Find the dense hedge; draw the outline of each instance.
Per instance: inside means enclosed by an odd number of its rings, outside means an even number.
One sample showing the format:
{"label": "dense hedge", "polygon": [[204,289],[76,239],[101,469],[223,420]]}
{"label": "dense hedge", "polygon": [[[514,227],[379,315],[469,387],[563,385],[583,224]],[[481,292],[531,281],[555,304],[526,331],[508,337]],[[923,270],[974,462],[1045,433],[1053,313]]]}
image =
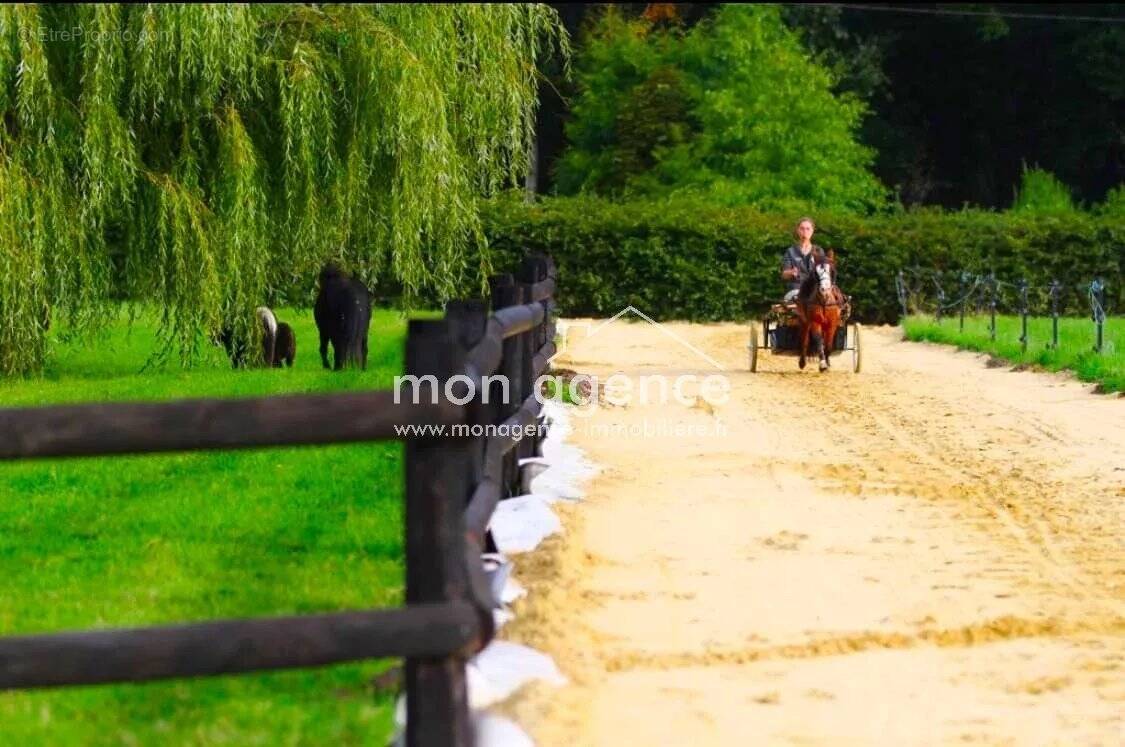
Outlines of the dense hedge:
{"label": "dense hedge", "polygon": [[[594,198],[549,198],[532,205],[509,197],[489,202],[482,216],[497,267],[511,266],[523,251],[545,251],[556,258],[563,290],[559,295],[562,314],[599,316],[613,314],[629,303],[658,319],[735,320],[757,315],[783,292],[778,276],[780,256],[790,242],[792,226],[799,215],[768,215],[748,209],[718,207],[687,201],[616,203]],[[1046,216],[966,210],[952,213],[921,209],[874,217],[814,214],[818,227],[815,243],[838,250],[841,287],[856,300],[856,318],[871,322],[896,321],[899,311],[894,278],[899,268],[913,266],[946,271],[995,272],[999,279],[1045,285],[1054,277],[1068,285],[1067,311],[1085,313],[1085,297],[1077,287],[1099,276],[1108,284],[1108,304],[1112,311],[1122,308],[1122,281],[1125,274],[1125,220],[1079,213]]]}

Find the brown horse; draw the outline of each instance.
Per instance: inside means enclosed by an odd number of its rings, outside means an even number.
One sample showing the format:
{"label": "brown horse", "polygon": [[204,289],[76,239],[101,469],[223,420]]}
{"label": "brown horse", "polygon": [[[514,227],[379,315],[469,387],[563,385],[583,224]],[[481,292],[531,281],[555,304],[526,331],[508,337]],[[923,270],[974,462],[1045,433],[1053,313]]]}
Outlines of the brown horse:
{"label": "brown horse", "polygon": [[844,297],[835,284],[836,274],[835,253],[830,249],[827,255],[819,254],[815,255],[813,272],[802,282],[797,297],[797,311],[800,322],[801,346],[798,364],[801,369],[805,368],[811,338],[819,360],[819,370],[824,373],[830,366],[830,356],[841,321],[841,310]]}

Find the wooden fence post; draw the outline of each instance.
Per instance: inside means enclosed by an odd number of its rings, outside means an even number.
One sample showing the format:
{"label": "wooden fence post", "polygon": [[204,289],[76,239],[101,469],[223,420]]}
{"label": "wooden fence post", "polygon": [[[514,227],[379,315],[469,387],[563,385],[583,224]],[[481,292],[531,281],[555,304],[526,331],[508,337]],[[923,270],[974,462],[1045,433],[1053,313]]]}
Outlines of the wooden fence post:
{"label": "wooden fence post", "polygon": [[[513,359],[513,367],[518,373],[518,386],[513,385],[514,411],[518,411],[523,405],[525,399],[530,395],[533,386],[532,375],[532,366],[534,329],[515,335],[511,339],[515,340]],[[517,495],[521,493],[519,460],[529,456],[527,439],[522,437],[511,451],[513,468],[512,483],[513,494]],[[516,293],[517,305],[527,305],[530,301],[530,286],[521,282],[516,282],[514,287]]]}
{"label": "wooden fence post", "polygon": [[[549,255],[544,255],[546,276],[547,277],[555,280],[556,286],[549,303],[546,305],[543,332],[543,344],[553,343],[556,332],[556,327],[554,322],[550,317],[551,306],[557,303],[555,297],[558,291],[557,282],[557,269],[553,257]],[[537,439],[535,456],[543,456],[542,451],[542,439]],[[550,363],[546,369],[550,370]]]}
{"label": "wooden fence post", "polygon": [[[470,493],[471,445],[467,439],[448,437],[410,438],[405,444],[406,524],[406,602],[410,604],[468,599],[468,580],[465,565],[463,512]],[[407,701],[406,742],[411,747],[446,745],[469,747],[474,742],[469,712],[464,654],[455,654],[442,658],[406,658],[405,666]],[[441,390],[447,380],[463,366],[464,351],[452,335],[447,320],[411,320],[406,341],[406,372],[419,377],[430,375],[436,378],[438,392],[431,383],[418,388],[427,401],[445,396]]]}
{"label": "wooden fence post", "polygon": [[[546,342],[546,331],[549,320],[547,312],[548,300],[541,301],[544,308],[544,317],[541,323],[525,334],[526,342],[523,353],[523,362],[527,385],[524,397],[532,396],[535,392],[538,375],[533,364],[535,356]],[[539,254],[524,256],[520,270],[519,279],[524,286],[527,300],[531,301],[530,288],[534,284],[547,279],[549,266],[546,256]],[[533,457],[538,453],[538,427],[535,434],[522,439],[518,447],[521,459]],[[536,401],[534,425],[538,426],[538,417],[541,409]]]}
{"label": "wooden fence post", "polygon": [[[488,320],[487,303],[482,300],[452,300],[446,303],[445,318],[450,324],[450,331],[454,341],[466,351],[476,345],[485,335]],[[476,391],[472,401],[467,405],[468,415],[466,422],[470,427],[483,427],[484,424],[497,422],[494,413],[494,399],[490,397],[488,406],[482,403],[484,392]],[[480,484],[484,477],[484,460],[487,437],[483,432],[480,436],[470,436],[472,460],[470,480],[470,487]]]}
{"label": "wooden fence post", "polygon": [[[0,440],[0,459],[128,453],[392,439],[405,440],[405,609],[239,620],[145,628],[0,638],[0,689],[131,681],[310,666],[394,655],[405,656],[406,745],[471,747],[475,739],[468,704],[466,660],[492,638],[495,600],[478,563],[478,537],[500,491],[492,480],[502,479],[508,495],[519,488],[518,451],[472,428],[509,420],[534,391],[535,359],[551,336],[550,299],[542,299],[543,321],[526,330],[535,316],[520,308],[492,321],[480,301],[450,301],[443,320],[410,320],[406,342],[406,373],[417,380],[399,390],[327,395],[298,395],[230,401],[200,400],[155,404],[53,406],[38,412],[0,409],[0,422],[17,434],[35,430],[41,438]],[[531,285],[553,276],[553,264],[546,256],[525,260],[526,282],[518,285],[510,275],[492,277],[493,306],[497,310],[531,301]],[[477,366],[491,371],[497,360],[497,339],[503,335],[498,372],[510,380],[509,402],[492,395],[488,404],[467,386],[485,383]],[[506,453],[505,475],[494,475],[484,457]],[[465,512],[475,492],[471,508],[472,535],[467,535]],[[419,402],[401,402],[403,393],[419,396]],[[178,428],[153,428],[162,423],[180,424]],[[542,295],[555,285],[551,282],[536,291]],[[474,364],[465,370],[471,347]],[[122,420],[133,425],[120,434]]]}
{"label": "wooden fence post", "polygon": [[[504,340],[502,346],[502,359],[497,373],[506,378],[508,385],[508,402],[500,404],[501,421],[517,412],[522,403],[522,359],[520,349],[521,334]],[[490,279],[492,310],[494,312],[520,303],[520,291],[511,274],[493,275]],[[512,449],[504,455],[501,478],[503,488],[501,499],[518,493],[518,464],[516,450]]]}

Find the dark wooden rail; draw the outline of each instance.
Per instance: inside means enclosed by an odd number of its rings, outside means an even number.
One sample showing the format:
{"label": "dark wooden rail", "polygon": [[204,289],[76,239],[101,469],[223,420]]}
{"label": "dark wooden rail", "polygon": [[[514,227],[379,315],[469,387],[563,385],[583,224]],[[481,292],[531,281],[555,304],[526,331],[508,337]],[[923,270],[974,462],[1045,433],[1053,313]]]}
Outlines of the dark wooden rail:
{"label": "dark wooden rail", "polygon": [[317,666],[360,659],[394,656],[440,656],[475,645],[479,626],[476,610],[466,602],[408,606],[400,609],[241,620],[212,621],[197,624],[0,638],[0,689],[158,680],[173,677],[206,676],[262,670]]}
{"label": "dark wooden rail", "polygon": [[[412,390],[281,396],[227,400],[202,399],[168,402],[64,405],[0,410],[0,460],[110,455],[321,444],[394,439],[406,441],[406,608],[299,616],[213,621],[155,627],[67,632],[0,638],[0,690],[141,681],[313,666],[388,656],[405,657],[409,745],[471,745],[472,739],[465,675],[465,661],[489,642],[493,634],[494,601],[479,558],[497,502],[520,492],[518,460],[537,451],[539,436],[520,437],[512,430],[537,424],[541,411],[535,388],[553,355],[555,270],[549,257],[527,256],[517,274],[492,277],[492,314],[484,302],[450,302],[443,320],[410,321],[406,345],[406,374],[443,383],[465,375],[478,386],[475,399],[463,405],[431,400],[429,388],[420,402],[406,401]],[[455,432],[454,426],[501,426],[496,433],[478,436]],[[494,376],[507,377],[508,398],[501,398],[502,384]]]}
{"label": "dark wooden rail", "polygon": [[201,399],[156,403],[82,404],[23,409],[0,410],[0,459],[85,456],[336,443],[398,439],[395,428],[407,425],[451,425],[463,421],[462,407],[446,402],[396,403],[392,390],[356,393],[287,395],[240,399]]}

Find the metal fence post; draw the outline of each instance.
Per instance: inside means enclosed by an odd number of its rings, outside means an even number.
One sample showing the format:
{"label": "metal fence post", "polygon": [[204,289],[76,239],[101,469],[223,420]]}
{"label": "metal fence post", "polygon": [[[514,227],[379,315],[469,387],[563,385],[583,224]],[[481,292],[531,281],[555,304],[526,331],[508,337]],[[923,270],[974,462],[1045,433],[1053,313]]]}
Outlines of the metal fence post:
{"label": "metal fence post", "polygon": [[1021,279],[1018,285],[1020,301],[1021,325],[1021,334],[1020,339],[1022,352],[1026,352],[1028,344],[1028,284],[1026,279]]}
{"label": "metal fence post", "polygon": [[959,327],[959,332],[964,333],[964,328],[965,314],[967,299],[966,285],[968,279],[967,274],[963,271],[960,276],[958,289],[960,300]]}
{"label": "metal fence post", "polygon": [[945,300],[945,293],[940,281],[941,275],[941,271],[935,271],[933,278],[937,293],[936,300],[936,304],[935,321],[939,324],[941,323],[942,313]]}
{"label": "metal fence post", "polygon": [[1058,304],[1061,287],[1059,283],[1056,279],[1052,279],[1049,288],[1049,293],[1051,306],[1052,326],[1052,341],[1050,347],[1052,349],[1058,349],[1058,333],[1059,321]]}
{"label": "metal fence post", "polygon": [[1104,306],[1105,298],[1105,286],[1100,279],[1096,279],[1091,282],[1089,292],[1092,312],[1092,316],[1096,329],[1096,340],[1094,348],[1095,352],[1101,353],[1103,349],[1103,328],[1106,315]]}
{"label": "metal fence post", "polygon": [[908,301],[904,275],[903,271],[899,270],[895,278],[896,291],[902,310],[903,318],[909,316]]}
{"label": "metal fence post", "polygon": [[990,322],[989,326],[990,334],[990,340],[996,341],[996,319],[997,297],[997,281],[994,274],[990,274],[988,281],[988,293],[990,316]]}

